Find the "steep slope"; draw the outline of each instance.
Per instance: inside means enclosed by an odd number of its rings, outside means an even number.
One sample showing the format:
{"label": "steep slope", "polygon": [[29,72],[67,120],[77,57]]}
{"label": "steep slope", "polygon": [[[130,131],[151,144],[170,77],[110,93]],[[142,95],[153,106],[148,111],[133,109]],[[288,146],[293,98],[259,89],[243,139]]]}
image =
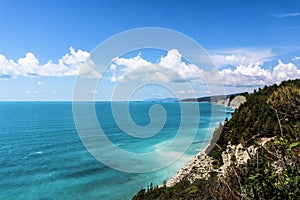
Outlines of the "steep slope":
{"label": "steep slope", "polygon": [[210,96],[192,99],[184,99],[180,101],[185,102],[212,102],[217,104],[231,107],[235,109],[239,107],[240,105],[246,101],[246,97],[249,95],[246,91],[245,93],[241,93],[225,95],[214,96]]}
{"label": "steep slope", "polygon": [[[203,162],[203,156],[205,156],[206,161],[210,160],[207,165],[202,167],[187,171],[186,176],[179,178],[181,179],[170,187],[165,186],[161,187],[149,187],[148,191],[142,190],[132,199],[297,199],[300,195],[300,145],[299,141],[300,123],[300,80],[284,81],[280,86],[275,85],[258,90],[248,96],[246,102],[238,109],[233,114],[231,119],[225,122],[223,130],[215,147],[206,155],[201,156],[192,162]],[[196,176],[202,173],[206,166],[206,176]]]}

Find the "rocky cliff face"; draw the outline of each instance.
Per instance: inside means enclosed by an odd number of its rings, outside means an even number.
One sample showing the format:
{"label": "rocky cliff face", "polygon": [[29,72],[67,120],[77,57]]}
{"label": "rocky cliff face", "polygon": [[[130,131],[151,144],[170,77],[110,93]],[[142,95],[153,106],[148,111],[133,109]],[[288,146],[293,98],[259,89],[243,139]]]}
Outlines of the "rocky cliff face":
{"label": "rocky cliff face", "polygon": [[225,98],[227,99],[219,100],[215,102],[214,103],[225,106],[228,106],[234,109],[236,109],[242,104],[246,102],[246,97],[241,95],[236,95],[238,96],[231,97]]}
{"label": "rocky cliff face", "polygon": [[246,147],[241,144],[236,145],[232,145],[228,144],[226,150],[222,153],[222,157],[223,165],[217,169],[213,165],[214,159],[206,154],[205,150],[200,152],[185,166],[179,170],[177,174],[166,182],[166,187],[171,187],[185,178],[187,178],[191,183],[197,179],[205,179],[207,180],[210,176],[210,172],[216,172],[220,180],[225,177],[231,165],[239,165],[244,164],[252,157],[256,154],[258,148],[264,147],[266,143],[275,138],[276,137],[270,138],[262,138],[260,142],[258,142],[258,147],[251,145],[250,147]]}
{"label": "rocky cliff face", "polygon": [[194,155],[193,159],[177,172],[178,173],[166,182],[166,186],[169,187],[173,186],[184,178],[187,177],[192,182],[196,179],[206,179],[210,177],[209,173],[213,171],[215,171],[212,164],[214,160],[206,154],[216,145],[216,143],[218,140],[223,129],[223,125],[220,123],[218,127],[215,130],[209,144],[201,151],[195,156]]}
{"label": "rocky cliff face", "polygon": [[136,199],[199,199],[299,199],[300,193],[299,187],[300,161],[300,145],[299,138],[300,126],[299,122],[300,116],[300,79],[283,81],[280,85],[275,84],[271,86],[267,86],[262,89],[260,88],[252,94],[239,94],[208,97],[198,99],[198,102],[208,102],[217,103],[227,106],[238,107],[247,97],[247,101],[234,112],[230,120],[226,121],[221,134],[216,131],[213,138],[219,138],[216,144],[212,138],[211,144],[214,148],[207,152],[204,150],[197,155],[171,179],[162,187],[139,192]]}
{"label": "rocky cliff face", "polygon": [[[207,155],[210,151],[216,144],[223,129],[223,125],[220,123],[218,128],[216,128],[210,141],[210,142],[203,151],[199,152],[194,158],[181,169],[179,170],[177,174],[166,182],[166,187],[171,187],[182,180],[182,179],[186,177],[192,182],[196,179],[208,179],[211,172],[217,172],[220,177],[225,176],[227,169],[230,165],[232,161],[232,157],[234,156],[238,165],[247,162],[248,159],[256,153],[256,149],[252,146],[246,149],[240,144],[236,146],[234,145],[228,145],[226,151],[222,153],[223,166],[219,168],[214,168],[212,163],[214,162],[213,158]],[[237,95],[235,96],[231,96],[225,99],[216,101],[214,103],[225,106],[228,106],[234,109],[236,109],[242,104],[246,102],[246,97],[242,95]]]}

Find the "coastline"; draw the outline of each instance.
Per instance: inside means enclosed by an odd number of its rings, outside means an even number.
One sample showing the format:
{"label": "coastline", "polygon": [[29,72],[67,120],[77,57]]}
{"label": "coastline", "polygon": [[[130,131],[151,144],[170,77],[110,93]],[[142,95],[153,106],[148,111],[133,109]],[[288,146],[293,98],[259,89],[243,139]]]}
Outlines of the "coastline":
{"label": "coastline", "polygon": [[[215,145],[218,140],[223,129],[223,124],[220,122],[218,127],[214,130],[212,137],[209,143],[198,153],[183,167],[172,177],[165,183],[166,188],[167,187],[171,187],[182,180],[182,179],[186,177],[186,175],[190,175],[193,174],[193,176],[187,177],[192,181],[198,178],[205,179],[209,178],[209,173],[213,170],[213,166],[212,164],[213,160],[209,157],[207,155]],[[199,173],[191,173],[189,172],[194,172],[192,171],[196,171]]]}
{"label": "coastline", "polygon": [[[223,130],[223,126],[224,122],[223,123],[219,122],[219,126],[215,129],[210,140],[208,144],[177,172],[177,173],[166,182],[165,187],[171,187],[182,180],[182,179],[187,177],[189,181],[193,181],[196,179],[208,179],[210,175],[209,173],[215,170],[213,167],[213,159],[207,155],[214,147],[219,139],[221,134]],[[242,104],[246,102],[246,97],[241,95],[235,95],[231,97],[230,96],[224,99],[219,99],[216,101],[211,102],[216,105],[220,105],[234,109],[238,109]]]}
{"label": "coastline", "polygon": [[[212,158],[207,155],[213,148],[216,144],[223,130],[223,124],[220,121],[217,128],[215,128],[209,143],[199,152],[183,167],[172,177],[165,183],[165,187],[171,187],[182,180],[182,179],[187,177],[191,182],[198,178],[201,179],[208,179],[210,175],[209,173],[214,170],[213,166],[213,162]],[[219,99],[216,101],[211,102],[216,105],[220,105],[234,109],[238,109],[242,104],[246,102],[246,97],[242,95],[239,94],[235,95],[229,96],[224,99]]]}
{"label": "coastline", "polygon": [[[201,147],[207,146],[201,151],[173,177],[161,187],[148,190],[141,190],[133,199],[209,199],[213,198],[220,199],[239,199],[243,198],[250,199],[277,197],[281,199],[296,199],[299,195],[297,177],[299,173],[299,139],[294,137],[294,134],[299,128],[298,124],[299,114],[287,117],[283,115],[285,130],[279,129],[281,125],[277,112],[274,113],[272,106],[275,100],[282,97],[281,101],[295,108],[295,110],[288,106],[282,109],[282,116],[285,112],[290,113],[297,109],[294,104],[280,95],[288,96],[292,98],[300,95],[299,90],[300,84],[299,79],[285,81],[278,85],[267,86],[249,95],[245,104],[241,105],[231,116],[229,121],[225,120],[222,132],[217,143],[211,151],[209,150],[208,141]],[[209,145],[213,145],[215,137],[211,141]],[[218,132],[216,129],[215,135],[216,137]],[[219,117],[219,121],[223,121]]]}

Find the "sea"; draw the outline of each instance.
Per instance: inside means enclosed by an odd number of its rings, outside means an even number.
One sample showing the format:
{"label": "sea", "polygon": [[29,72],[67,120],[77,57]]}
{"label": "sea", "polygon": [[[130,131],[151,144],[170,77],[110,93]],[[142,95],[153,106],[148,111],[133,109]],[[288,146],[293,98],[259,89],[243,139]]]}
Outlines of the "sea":
{"label": "sea", "polygon": [[[152,121],[148,111],[157,104],[164,109],[166,116],[163,128],[154,136],[147,138],[140,138],[130,135],[119,126],[121,122],[116,122],[112,111],[111,102],[94,102],[94,106],[99,125],[109,140],[119,148],[129,152],[140,153],[155,151],[176,138],[178,129],[182,129],[182,133],[187,135],[191,134],[188,126],[179,126],[184,115],[199,115],[199,121],[190,123],[196,123],[197,129],[194,139],[178,160],[162,168],[148,172],[136,172],[121,171],[100,161],[92,155],[81,140],[73,116],[72,102],[0,102],[0,200],[10,199],[15,200],[78,199],[91,200],[130,199],[142,188],[147,189],[150,184],[159,185],[170,178],[194,156],[208,144],[214,130],[226,117],[230,119],[233,109],[209,103],[184,103],[188,105],[198,106],[200,112],[181,112],[181,102],[142,102],[129,102],[129,113],[132,120],[139,126],[144,127]],[[109,156],[113,160],[115,155],[105,147],[98,145],[99,151],[103,155]],[[152,162],[162,162],[162,158],[158,157]],[[126,166],[126,157],[121,157],[122,162]],[[212,115],[212,109],[217,115]]]}

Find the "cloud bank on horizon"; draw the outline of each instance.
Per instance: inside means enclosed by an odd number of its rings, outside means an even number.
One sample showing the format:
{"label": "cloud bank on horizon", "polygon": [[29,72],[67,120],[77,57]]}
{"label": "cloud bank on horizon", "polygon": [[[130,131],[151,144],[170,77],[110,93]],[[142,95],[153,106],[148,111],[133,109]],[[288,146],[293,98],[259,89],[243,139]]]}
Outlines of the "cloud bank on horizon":
{"label": "cloud bank on horizon", "polygon": [[[300,70],[297,64],[299,63],[300,57],[296,56],[289,62],[285,63],[279,59],[275,65],[266,67],[265,64],[273,59],[274,54],[271,49],[239,48],[231,49],[212,50],[210,56],[223,80],[225,86],[245,87],[269,85],[274,83],[278,83],[284,80],[291,79],[300,78]],[[209,73],[194,65],[183,62],[182,56],[177,49],[172,49],[167,52],[166,56],[162,57],[155,64],[143,58],[141,54],[130,58],[116,58],[112,60],[113,64],[111,64],[108,70],[111,74],[107,77],[112,83],[129,79],[144,79],[148,81],[173,82],[175,83],[185,81],[195,82],[199,76],[195,75],[198,73],[204,77],[209,76]],[[90,53],[82,50],[76,50],[71,47],[69,52],[63,56],[55,63],[51,60],[44,64],[40,64],[38,60],[33,53],[28,52],[25,57],[19,58],[17,62],[0,54],[0,78],[37,77],[37,76],[48,77],[61,77],[81,75],[92,78],[99,78],[100,74],[94,69],[94,64],[90,57]],[[174,73],[168,73],[168,70],[176,71],[179,76],[174,76]],[[134,73],[127,73],[134,70]]]}
{"label": "cloud bank on horizon", "polygon": [[43,76],[50,77],[54,77],[75,76],[79,74],[79,72],[87,76],[94,77],[98,76],[95,70],[92,69],[93,63],[90,58],[90,54],[86,51],[80,50],[75,51],[75,48],[70,47],[69,52],[60,58],[57,63],[53,63],[51,59],[45,64],[40,64],[39,61],[32,52],[28,52],[23,58],[19,58],[17,62],[11,59],[7,59],[5,56],[0,54],[0,78],[11,78],[9,77],[15,78],[19,76],[30,77]]}

